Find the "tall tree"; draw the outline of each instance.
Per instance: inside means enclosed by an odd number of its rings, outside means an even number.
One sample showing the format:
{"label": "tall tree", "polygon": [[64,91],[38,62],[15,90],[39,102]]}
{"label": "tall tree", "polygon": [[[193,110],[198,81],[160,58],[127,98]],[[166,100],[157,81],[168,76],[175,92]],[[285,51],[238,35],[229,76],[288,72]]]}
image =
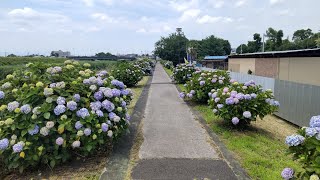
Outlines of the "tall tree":
{"label": "tall tree", "polygon": [[249,53],[249,49],[247,45],[245,44],[241,44],[243,45],[238,46],[236,50],[237,55],[238,54]]}
{"label": "tall tree", "polygon": [[201,48],[199,51],[199,56],[203,57],[207,55],[215,56],[228,55],[231,53],[231,46],[229,42],[229,41],[219,38],[218,38],[213,35],[210,36],[206,38],[201,41]]}

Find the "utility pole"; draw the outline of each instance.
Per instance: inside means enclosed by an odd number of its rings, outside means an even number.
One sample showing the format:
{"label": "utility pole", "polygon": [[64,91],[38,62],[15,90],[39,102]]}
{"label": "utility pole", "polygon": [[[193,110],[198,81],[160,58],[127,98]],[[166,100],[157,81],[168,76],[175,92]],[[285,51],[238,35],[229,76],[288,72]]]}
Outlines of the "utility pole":
{"label": "utility pole", "polygon": [[265,52],[265,34],[263,32],[263,43],[262,52]]}
{"label": "utility pole", "polygon": [[243,53],[242,46],[244,44],[241,44],[241,55]]}
{"label": "utility pole", "polygon": [[181,37],[182,28],[176,28],[176,30],[178,37],[178,59],[179,65],[181,63],[180,58],[181,47],[180,42],[180,35]]}

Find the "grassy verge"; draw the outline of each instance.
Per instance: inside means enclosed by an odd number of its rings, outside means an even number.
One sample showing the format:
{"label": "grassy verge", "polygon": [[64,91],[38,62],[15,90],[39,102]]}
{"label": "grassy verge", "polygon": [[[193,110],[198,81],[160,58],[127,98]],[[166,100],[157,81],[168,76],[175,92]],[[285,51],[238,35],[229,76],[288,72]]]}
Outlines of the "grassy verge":
{"label": "grassy verge", "polygon": [[[90,180],[98,180],[102,172],[105,167],[108,156],[110,156],[111,151],[99,151],[97,154],[91,157],[78,159],[74,160],[69,163],[59,166],[52,170],[48,168],[46,168],[36,171],[30,171],[23,174],[13,174],[9,175],[4,179],[52,179],[56,180],[65,179]],[[150,77],[146,75],[135,87],[131,88],[134,94],[134,97],[131,103],[128,107],[128,111],[131,115],[133,112],[133,110],[142,92],[144,87],[147,83],[147,82]],[[110,143],[110,147],[112,146]],[[0,172],[1,174],[1,169]]]}
{"label": "grassy verge", "polygon": [[[235,158],[239,161],[241,165],[248,173],[253,179],[265,180],[276,179],[281,179],[281,171],[286,167],[291,167],[299,171],[302,170],[298,163],[292,160],[290,156],[286,155],[287,146],[285,144],[283,139],[275,136],[271,133],[261,128],[254,126],[246,130],[238,130],[224,124],[222,120],[218,117],[214,115],[211,109],[206,105],[195,104],[191,106],[199,112],[214,132],[219,136],[222,141],[230,151],[234,154]],[[179,84],[180,89],[183,90],[185,89],[183,85]],[[171,71],[166,69],[167,74],[173,73]]]}

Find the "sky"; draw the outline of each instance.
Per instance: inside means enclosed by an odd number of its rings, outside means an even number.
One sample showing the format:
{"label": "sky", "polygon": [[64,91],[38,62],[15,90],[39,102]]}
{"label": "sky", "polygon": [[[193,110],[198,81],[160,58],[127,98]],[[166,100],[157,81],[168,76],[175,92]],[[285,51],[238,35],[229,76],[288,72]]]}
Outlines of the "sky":
{"label": "sky", "polygon": [[137,53],[151,53],[154,49],[154,43],[159,40],[161,36],[166,36],[174,32],[177,27],[181,27],[187,38],[200,40],[212,35],[229,40],[233,48],[252,39],[254,33],[264,33],[269,26],[278,30],[282,29],[286,37],[292,38],[293,32],[298,29],[310,28],[315,32],[320,31],[320,15],[319,10],[320,0],[0,0],[0,57],[11,52],[19,55],[28,54],[41,54],[48,55],[53,50],[60,50],[69,51],[74,55],[92,55],[98,52],[110,52],[114,54]]}

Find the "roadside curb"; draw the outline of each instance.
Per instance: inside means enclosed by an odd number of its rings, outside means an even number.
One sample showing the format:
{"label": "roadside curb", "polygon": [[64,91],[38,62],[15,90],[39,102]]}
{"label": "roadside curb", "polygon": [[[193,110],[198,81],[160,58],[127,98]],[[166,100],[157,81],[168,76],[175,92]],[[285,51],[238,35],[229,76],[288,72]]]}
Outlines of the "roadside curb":
{"label": "roadside curb", "polygon": [[[231,153],[226,147],[220,139],[217,134],[216,135],[208,125],[205,120],[200,113],[200,112],[194,109],[189,102],[185,101],[186,105],[187,104],[191,111],[196,117],[196,118],[201,124],[217,146],[222,155],[227,163],[230,167],[239,180],[246,180],[251,179],[249,175],[247,173],[241,166],[237,160],[235,159]],[[176,84],[175,85],[176,87],[179,92],[181,92],[182,91],[180,87]]]}
{"label": "roadside curb", "polygon": [[120,138],[118,142],[114,145],[112,154],[107,161],[106,167],[101,174],[99,180],[123,180],[126,174],[129,165],[130,157],[130,151],[132,147],[139,128],[139,126],[144,116],[144,113],[146,106],[149,91],[153,77],[154,76],[150,76],[134,108],[133,113],[131,117],[129,129],[129,133]]}

